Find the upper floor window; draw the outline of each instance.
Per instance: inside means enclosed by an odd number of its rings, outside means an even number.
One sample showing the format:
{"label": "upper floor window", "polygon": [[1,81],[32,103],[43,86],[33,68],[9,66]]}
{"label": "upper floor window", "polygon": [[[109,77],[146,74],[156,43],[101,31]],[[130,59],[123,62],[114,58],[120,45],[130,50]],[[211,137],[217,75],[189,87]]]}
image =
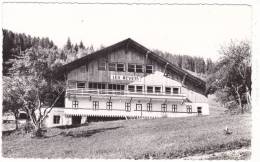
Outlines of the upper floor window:
{"label": "upper floor window", "polygon": [[161,87],[155,87],[155,91],[156,93],[160,93],[161,91]]}
{"label": "upper floor window", "polygon": [[147,92],[149,93],[153,93],[153,87],[151,86],[147,86]]}
{"label": "upper floor window", "polygon": [[135,64],[128,64],[128,72],[135,72]]}
{"label": "upper floor window", "polygon": [[117,71],[124,72],[125,70],[125,64],[123,63],[118,63],[117,66]]}
{"label": "upper floor window", "polygon": [[116,71],[116,64],[114,63],[109,63],[109,71]]}
{"label": "upper floor window", "polygon": [[135,86],[131,85],[128,86],[128,91],[133,92],[135,92]]}
{"label": "upper floor window", "polygon": [[143,71],[143,66],[141,65],[136,65],[136,73],[142,73]]}
{"label": "upper floor window", "polygon": [[179,88],[173,88],[173,92],[174,94],[178,94],[179,92]]}
{"label": "upper floor window", "polygon": [[85,88],[85,82],[77,82],[77,88]]}
{"label": "upper floor window", "polygon": [[98,63],[98,70],[106,70],[106,61],[102,60],[101,59]]}
{"label": "upper floor window", "polygon": [[153,73],[153,65],[146,65],[146,73]]}
{"label": "upper floor window", "polygon": [[171,92],[171,88],[169,87],[165,87],[165,92],[166,94],[170,94]]}
{"label": "upper floor window", "polygon": [[113,90],[118,90],[118,91],[122,90],[122,92],[125,88],[125,85],[117,84],[108,84],[108,89]]}

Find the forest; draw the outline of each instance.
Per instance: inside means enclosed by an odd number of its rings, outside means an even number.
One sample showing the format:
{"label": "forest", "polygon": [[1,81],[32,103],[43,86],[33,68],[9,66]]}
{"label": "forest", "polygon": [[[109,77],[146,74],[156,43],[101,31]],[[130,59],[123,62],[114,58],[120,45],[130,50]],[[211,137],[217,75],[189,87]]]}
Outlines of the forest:
{"label": "forest", "polygon": [[[3,29],[3,76],[8,75],[8,71],[12,66],[12,60],[17,59],[23,55],[27,49],[34,47],[38,47],[46,49],[51,49],[56,51],[56,59],[60,59],[62,64],[67,63],[84,56],[93,52],[100,49],[105,48],[101,44],[99,49],[94,49],[93,45],[85,46],[81,40],[78,44],[70,42],[72,41],[68,37],[66,44],[62,48],[58,48],[54,43],[54,42],[47,37],[46,38],[42,38],[34,36],[27,35],[23,33],[16,33],[9,30]],[[192,72],[200,74],[205,78],[206,74],[211,73],[214,67],[213,61],[209,58],[205,59],[201,57],[198,57],[178,54],[172,54],[168,52],[163,52],[156,49],[154,52],[168,60],[170,62],[176,65],[181,68],[188,70]]]}

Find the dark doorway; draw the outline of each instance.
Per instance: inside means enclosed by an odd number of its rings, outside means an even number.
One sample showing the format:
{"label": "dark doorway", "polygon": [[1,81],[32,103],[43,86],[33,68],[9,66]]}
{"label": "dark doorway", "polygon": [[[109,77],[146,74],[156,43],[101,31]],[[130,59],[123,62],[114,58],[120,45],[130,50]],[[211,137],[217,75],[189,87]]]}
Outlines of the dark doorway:
{"label": "dark doorway", "polygon": [[197,111],[199,115],[202,114],[202,107],[197,107]]}
{"label": "dark doorway", "polygon": [[83,117],[79,116],[72,116],[72,125],[77,125],[81,124],[81,118]]}

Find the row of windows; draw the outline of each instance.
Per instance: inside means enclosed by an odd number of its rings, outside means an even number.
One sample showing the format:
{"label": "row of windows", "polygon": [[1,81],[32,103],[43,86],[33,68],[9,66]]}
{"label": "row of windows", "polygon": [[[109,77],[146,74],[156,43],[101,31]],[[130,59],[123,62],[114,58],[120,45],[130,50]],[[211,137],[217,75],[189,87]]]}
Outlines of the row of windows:
{"label": "row of windows", "polygon": [[[128,72],[143,73],[143,72],[148,73],[153,73],[153,65],[145,65],[145,66],[141,64],[127,64],[128,66],[127,70]],[[108,63],[108,70],[111,71],[125,72],[126,70],[126,64],[124,63]],[[98,66],[98,70],[105,70],[103,71],[107,70],[107,65],[105,61],[99,61]]]}
{"label": "row of windows", "polygon": [[[110,84],[94,82],[89,82],[89,88],[97,89],[101,89],[118,90],[125,90],[125,85],[121,84]],[[128,91],[133,92],[143,92],[144,90],[144,86],[142,86],[128,85]],[[161,91],[161,87],[159,87],[147,86],[147,92],[150,93],[160,93]],[[177,88],[165,87],[165,93],[168,94],[172,94],[170,93],[177,94],[179,93],[179,88]],[[86,88],[85,82],[77,82],[77,88]]]}
{"label": "row of windows", "polygon": [[[93,108],[94,110],[98,110],[99,108],[99,101],[93,101]],[[166,112],[168,111],[167,108],[167,104],[163,103],[165,104],[161,104],[161,110],[162,112]],[[126,102],[125,105],[125,110],[127,111],[131,111],[131,103]],[[112,110],[112,102],[110,101],[109,100],[106,104],[106,109],[111,110]],[[143,110],[142,108],[142,104],[137,103],[136,105],[136,109],[137,111],[141,111]],[[152,111],[152,103],[150,102],[146,104],[147,108],[147,111]],[[177,112],[177,105],[175,104],[173,104],[171,108],[172,113],[173,112]],[[73,101],[72,103],[72,107],[74,108],[78,108],[78,101]],[[187,112],[192,112],[192,107],[191,105],[187,105]]]}

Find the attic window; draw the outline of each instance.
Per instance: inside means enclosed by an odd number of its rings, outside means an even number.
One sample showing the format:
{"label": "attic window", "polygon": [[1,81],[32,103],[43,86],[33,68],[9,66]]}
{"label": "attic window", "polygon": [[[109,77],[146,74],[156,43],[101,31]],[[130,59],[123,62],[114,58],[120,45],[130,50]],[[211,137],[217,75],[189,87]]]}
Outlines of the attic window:
{"label": "attic window", "polygon": [[138,73],[142,73],[143,71],[143,66],[141,65],[136,65],[136,72]]}
{"label": "attic window", "polygon": [[109,63],[109,71],[116,71],[116,64],[114,63]]}
{"label": "attic window", "polygon": [[128,64],[128,72],[135,72],[135,64]]}
{"label": "attic window", "polygon": [[99,61],[98,64],[98,70],[104,70],[105,72],[106,68],[106,63],[103,59],[102,61]]}
{"label": "attic window", "polygon": [[153,73],[153,65],[146,65],[146,73]]}

